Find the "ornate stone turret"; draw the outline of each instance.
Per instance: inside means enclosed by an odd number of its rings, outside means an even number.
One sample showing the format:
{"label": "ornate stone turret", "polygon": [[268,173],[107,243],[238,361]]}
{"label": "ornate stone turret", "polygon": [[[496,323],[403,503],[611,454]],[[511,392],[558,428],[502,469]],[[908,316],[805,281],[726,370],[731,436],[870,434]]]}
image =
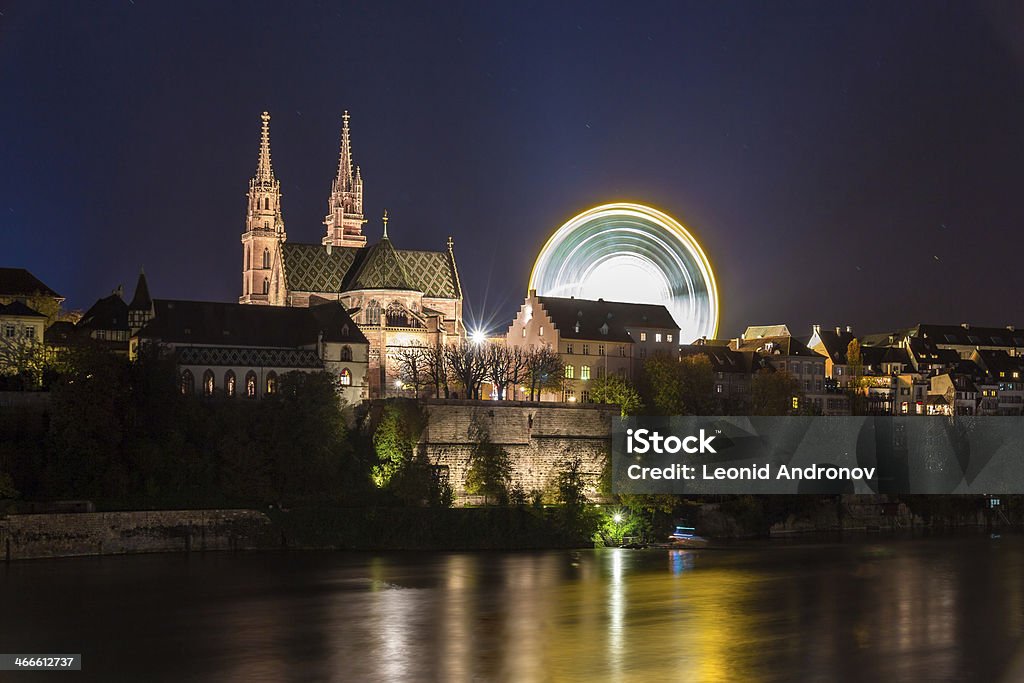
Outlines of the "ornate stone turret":
{"label": "ornate stone turret", "polygon": [[366,238],[362,233],[362,226],[365,222],[363,214],[363,184],[359,167],[352,164],[349,123],[349,115],[346,110],[343,115],[343,123],[338,170],[328,202],[329,211],[324,221],[326,233],[322,241],[324,245],[360,247],[366,245]]}
{"label": "ornate stone turret", "polygon": [[246,228],[241,238],[243,246],[243,290],[239,303],[270,303],[271,271],[279,244],[287,240],[281,208],[280,181],[274,176],[271,161],[269,128],[270,114],[263,111],[260,148],[256,172],[249,184]]}

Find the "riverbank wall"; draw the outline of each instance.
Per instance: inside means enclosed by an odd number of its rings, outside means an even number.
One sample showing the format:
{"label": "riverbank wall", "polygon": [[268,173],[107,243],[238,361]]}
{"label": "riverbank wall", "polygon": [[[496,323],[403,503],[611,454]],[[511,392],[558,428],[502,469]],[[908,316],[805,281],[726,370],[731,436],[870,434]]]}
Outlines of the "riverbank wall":
{"label": "riverbank wall", "polygon": [[112,555],[159,552],[182,552],[216,550],[238,550],[274,547],[279,537],[270,519],[263,513],[251,510],[174,510],[168,511],[149,511],[11,515],[0,519],[0,559],[12,560],[93,555]]}

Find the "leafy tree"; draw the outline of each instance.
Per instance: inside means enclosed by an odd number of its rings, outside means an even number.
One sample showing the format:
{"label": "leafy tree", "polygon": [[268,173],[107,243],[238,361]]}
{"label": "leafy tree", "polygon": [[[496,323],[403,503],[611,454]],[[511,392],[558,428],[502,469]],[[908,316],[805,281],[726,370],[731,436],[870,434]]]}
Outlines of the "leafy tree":
{"label": "leafy tree", "polygon": [[612,375],[592,380],[589,387],[590,399],[596,403],[612,404],[619,405],[622,417],[637,414],[643,406],[638,391],[624,378],[617,375]]}
{"label": "leafy tree", "polygon": [[586,483],[582,473],[582,459],[577,456],[564,461],[557,477],[557,483],[558,501],[570,510],[577,510],[583,507],[588,501],[585,493]]}
{"label": "leafy tree", "polygon": [[850,377],[849,388],[849,393],[852,415],[860,415],[864,413],[865,397],[862,390],[863,370],[864,369],[861,350],[861,345],[858,339],[853,338],[847,346],[847,364]]}
{"label": "leafy tree", "polygon": [[645,359],[642,371],[642,396],[644,404],[653,413],[663,415],[685,415],[689,414],[706,415],[714,412],[714,376],[710,361],[705,355],[699,354],[678,359],[664,354],[657,354]]}
{"label": "leafy tree", "polygon": [[489,431],[483,423],[474,419],[471,429],[472,450],[470,456],[470,465],[466,478],[466,491],[475,495],[483,495],[485,504],[492,500],[501,506],[509,502],[512,470],[511,461],[507,450],[492,441]]}
{"label": "leafy tree", "polygon": [[425,417],[415,403],[407,401],[389,401],[384,407],[373,437],[373,444],[378,463],[371,470],[372,480],[377,487],[384,488],[412,462],[419,439],[425,424]]}
{"label": "leafy tree", "polygon": [[[797,380],[785,370],[774,370],[765,368],[761,370],[754,375],[751,381],[751,404],[752,414],[766,416],[782,416],[792,414],[803,402],[803,393]],[[793,407],[796,399],[797,406]]]}

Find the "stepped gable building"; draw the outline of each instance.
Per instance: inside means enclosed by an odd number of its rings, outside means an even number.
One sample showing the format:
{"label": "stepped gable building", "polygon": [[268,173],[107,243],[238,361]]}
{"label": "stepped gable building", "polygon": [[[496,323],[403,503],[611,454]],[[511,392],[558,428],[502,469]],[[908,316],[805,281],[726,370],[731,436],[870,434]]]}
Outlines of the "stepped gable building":
{"label": "stepped gable building", "polygon": [[677,352],[680,329],[665,306],[556,297],[538,296],[535,290],[531,290],[506,334],[507,344],[529,348],[548,347],[558,353],[565,364],[565,381],[561,400],[589,402],[588,381],[612,375],[634,380],[645,357],[656,353],[673,354]]}
{"label": "stepped gable building", "polygon": [[369,344],[340,302],[329,302],[305,308],[249,306],[243,304],[155,299],[152,303],[153,316],[133,338],[133,354],[140,344],[157,344],[175,357],[182,393],[198,393],[207,397],[256,398],[276,392],[281,375],[294,371],[326,371],[336,377],[343,398],[352,404],[368,397],[367,362]]}
{"label": "stepped gable building", "polygon": [[344,113],[338,169],[328,199],[328,212],[324,220],[324,235],[318,244],[289,242],[282,211],[280,182],[272,170],[269,131],[270,115],[264,111],[256,174],[250,179],[245,229],[241,238],[243,249],[242,290],[239,303],[277,306],[304,307],[327,301],[338,301],[347,309],[369,342],[369,384],[371,397],[384,397],[396,373],[392,355],[409,346],[433,346],[465,335],[462,306],[463,296],[450,236],[443,251],[398,250],[388,235],[388,215],[384,213],[382,238],[370,246],[364,233],[363,181],[359,167],[353,164],[348,112]]}

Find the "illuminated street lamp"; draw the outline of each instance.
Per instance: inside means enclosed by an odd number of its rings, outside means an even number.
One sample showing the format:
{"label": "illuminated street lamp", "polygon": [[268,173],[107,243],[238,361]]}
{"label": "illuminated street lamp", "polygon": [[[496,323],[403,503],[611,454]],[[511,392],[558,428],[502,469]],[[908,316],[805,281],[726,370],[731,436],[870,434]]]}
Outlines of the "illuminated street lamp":
{"label": "illuminated street lamp", "polygon": [[486,339],[486,333],[482,330],[478,329],[470,332],[470,339],[473,343],[478,345],[483,343]]}

